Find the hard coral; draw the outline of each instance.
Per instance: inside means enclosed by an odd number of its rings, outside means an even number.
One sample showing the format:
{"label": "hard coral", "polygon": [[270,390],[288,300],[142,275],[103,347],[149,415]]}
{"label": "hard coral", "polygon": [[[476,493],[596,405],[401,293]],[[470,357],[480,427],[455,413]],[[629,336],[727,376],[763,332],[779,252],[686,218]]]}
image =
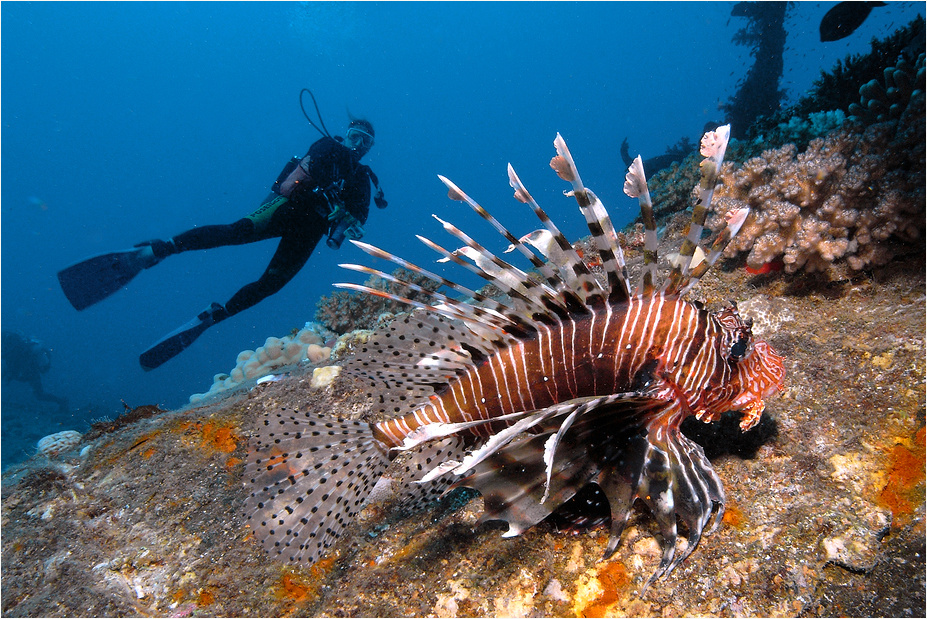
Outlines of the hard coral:
{"label": "hard coral", "polygon": [[[381,315],[386,313],[395,314],[409,310],[407,305],[396,301],[371,295],[342,291],[338,291],[329,296],[322,296],[317,304],[316,320],[336,333],[342,334],[359,329],[370,329],[376,326]],[[372,276],[365,282],[366,286],[392,294],[415,300],[422,295],[406,286],[385,280],[376,276]],[[436,290],[438,285],[428,279],[402,268],[393,271],[392,275],[398,279],[431,291]]]}
{"label": "hard coral", "polygon": [[39,454],[50,458],[74,448],[80,443],[82,436],[79,432],[67,430],[59,432],[45,437],[38,441],[37,447]]}
{"label": "hard coral", "polygon": [[726,163],[721,176],[723,184],[717,191],[717,211],[709,225],[718,231],[729,211],[747,206],[752,209],[751,217],[725,252],[729,258],[742,251],[749,251],[747,265],[756,268],[780,258],[788,272],[827,270],[834,261],[842,258],[855,270],[886,263],[904,249],[902,245],[922,242],[925,225],[925,175],[924,113],[922,106],[919,114],[909,115],[910,123],[889,122],[871,126],[861,132],[844,129],[812,141],[805,152],[797,154],[794,144],[766,151],[737,168]]}
{"label": "hard coral", "polygon": [[876,79],[871,80],[860,87],[860,103],[851,103],[848,109],[853,118],[861,122],[883,122],[890,119],[902,119],[906,114],[915,113],[923,107],[925,76],[925,54],[921,53],[913,64],[905,58],[900,58],[894,66],[887,67],[883,73],[884,83]]}
{"label": "hard coral", "polygon": [[213,395],[233,388],[247,381],[269,375],[282,367],[295,364],[307,359],[312,363],[318,363],[329,358],[331,351],[330,347],[322,346],[325,334],[318,332],[317,325],[307,324],[304,328],[293,334],[281,338],[268,337],[264,345],[253,351],[249,350],[241,351],[236,360],[236,367],[228,374],[221,373],[214,376],[214,382],[208,392],[190,395],[189,403],[197,403]]}

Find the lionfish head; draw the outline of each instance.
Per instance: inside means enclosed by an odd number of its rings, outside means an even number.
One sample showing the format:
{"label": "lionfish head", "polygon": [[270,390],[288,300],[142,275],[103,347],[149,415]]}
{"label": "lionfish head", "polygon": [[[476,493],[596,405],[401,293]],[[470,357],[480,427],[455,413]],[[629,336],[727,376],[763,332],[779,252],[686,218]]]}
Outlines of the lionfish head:
{"label": "lionfish head", "polygon": [[765,407],[764,399],[784,390],[783,382],[785,374],[783,359],[767,342],[753,339],[751,319],[743,320],[737,311],[736,306],[733,302],[731,306],[718,314],[718,318],[728,335],[727,358],[733,367],[731,384],[734,388],[729,405],[730,409],[740,411],[743,415],[740,425],[742,431],[747,431],[757,424]]}

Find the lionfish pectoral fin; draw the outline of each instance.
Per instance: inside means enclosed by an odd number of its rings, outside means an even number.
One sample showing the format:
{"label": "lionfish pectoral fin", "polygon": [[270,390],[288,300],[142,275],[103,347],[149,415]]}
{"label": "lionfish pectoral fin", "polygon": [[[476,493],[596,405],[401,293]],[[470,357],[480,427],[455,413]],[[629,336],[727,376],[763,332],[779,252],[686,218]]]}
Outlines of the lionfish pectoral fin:
{"label": "lionfish pectoral fin", "polygon": [[402,485],[398,493],[403,509],[409,512],[416,511],[435,501],[444,494],[457,478],[452,471],[458,464],[466,449],[466,441],[460,436],[451,436],[419,446],[411,456],[403,461]]}
{"label": "lionfish pectoral fin", "polygon": [[647,450],[649,443],[643,434],[639,433],[627,437],[619,458],[612,463],[600,473],[596,481],[608,501],[611,515],[610,536],[603,559],[608,559],[617,551],[621,536],[629,518],[632,505],[637,496],[636,492],[643,470]]}
{"label": "lionfish pectoral fin", "polygon": [[455,486],[470,487],[480,492],[484,500],[484,513],[479,522],[501,519],[510,525],[505,535],[509,537],[517,535],[546,518],[553,510],[550,504],[542,504],[539,500],[543,491],[537,482],[545,477],[543,458],[545,436],[521,437],[483,459],[474,467],[471,474],[457,482]]}
{"label": "lionfish pectoral fin", "polygon": [[635,393],[624,393],[606,396],[573,400],[545,409],[549,413],[531,429],[533,433],[510,437],[506,444],[475,460],[470,474],[455,485],[474,488],[483,495],[485,514],[481,520],[503,520],[509,523],[508,536],[517,535],[545,518],[570,499],[587,484],[596,480],[596,476],[617,457],[614,451],[631,435],[641,435],[644,419],[665,407],[667,402]]}
{"label": "lionfish pectoral fin", "polygon": [[[712,532],[723,516],[725,496],[721,481],[705,456],[702,448],[675,429],[675,424],[665,425],[661,422],[652,424],[648,429],[639,483],[635,493],[648,507],[659,525],[662,539],[662,555],[660,565],[647,584],[669,573],[695,549],[707,524],[714,518]],[[676,555],[677,518],[685,524],[687,544],[680,554]]]}

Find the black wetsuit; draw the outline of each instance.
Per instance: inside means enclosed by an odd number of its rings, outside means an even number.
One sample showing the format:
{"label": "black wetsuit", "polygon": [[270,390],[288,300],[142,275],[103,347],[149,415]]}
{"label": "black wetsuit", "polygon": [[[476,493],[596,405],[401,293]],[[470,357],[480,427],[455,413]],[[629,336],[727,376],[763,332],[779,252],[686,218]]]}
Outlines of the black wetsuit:
{"label": "black wetsuit", "polygon": [[172,239],[177,251],[201,250],[224,246],[244,244],[279,237],[280,242],[266,270],[258,280],[241,288],[225,305],[228,315],[233,315],[246,309],[278,291],[297,274],[305,264],[322,236],[328,233],[331,224],[326,217],[330,208],[327,201],[317,189],[329,188],[333,183],[344,181],[339,194],[346,210],[362,224],[366,222],[371,194],[369,168],[361,163],[357,154],[332,138],[324,137],[313,144],[294,171],[298,174],[301,167],[303,180],[280,195],[281,182],[275,183],[274,190],[254,213],[231,224],[202,226],[177,235]]}
{"label": "black wetsuit", "polygon": [[41,380],[41,375],[50,369],[50,351],[42,346],[39,342],[22,336],[17,333],[9,331],[2,331],[2,382],[13,380],[26,383],[31,386],[37,400],[56,403],[62,411],[67,411],[67,400],[45,392]]}

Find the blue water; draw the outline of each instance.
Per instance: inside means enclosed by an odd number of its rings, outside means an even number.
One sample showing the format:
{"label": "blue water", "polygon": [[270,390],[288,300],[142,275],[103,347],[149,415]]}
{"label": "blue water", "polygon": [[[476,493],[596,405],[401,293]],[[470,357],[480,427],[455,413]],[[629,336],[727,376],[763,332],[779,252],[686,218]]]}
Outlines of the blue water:
{"label": "blue water", "polygon": [[[504,165],[511,161],[531,191],[573,239],[587,232],[572,202],[559,195],[565,185],[547,168],[556,131],[565,135],[586,183],[600,195],[619,225],[630,221],[638,207],[621,193],[624,171],[617,149],[623,137],[646,158],[661,154],[684,135],[696,141],[706,121],[725,121],[719,109],[751,65],[748,49],[730,43],[744,20],[730,17],[732,3],[450,4],[413,3],[43,3],[2,4],[2,327],[43,339],[53,350],[53,367],[44,378],[47,390],[69,398],[71,413],[61,416],[52,405],[36,404],[23,384],[3,385],[3,465],[27,456],[38,437],[64,429],[86,430],[90,419],[116,416],[127,405],[183,406],[191,393],[207,391],[215,373],[230,371],[237,355],[312,319],[318,297],[331,291],[332,282],[364,279],[336,268],[339,262],[372,262],[352,246],[335,252],[321,244],[303,271],[281,292],[206,332],[188,351],[153,372],[141,371],[138,354],[214,301],[223,302],[264,270],[277,241],[179,255],[142,274],[124,290],[84,312],[76,313],[61,293],[55,275],[60,268],[92,254],[124,248],[142,240],[168,237],[196,225],[231,222],[254,210],[289,157],[302,154],[319,135],[305,122],[296,100],[301,87],[313,88],[330,131],[342,135],[349,111],[374,121],[378,142],[365,160],[377,173],[391,205],[384,211],[372,208],[365,239],[429,266],[435,257],[412,236],[419,233],[456,247],[429,215],[436,212],[482,239],[498,237],[461,204],[449,201],[436,174],[449,176],[520,235],[539,226],[524,206],[512,200]],[[820,44],[816,26],[832,3],[807,2],[790,10],[784,84],[794,102],[821,71],[849,53],[866,52],[870,38],[884,36],[922,12],[924,3],[895,3],[876,10],[854,35],[837,43]]]}

